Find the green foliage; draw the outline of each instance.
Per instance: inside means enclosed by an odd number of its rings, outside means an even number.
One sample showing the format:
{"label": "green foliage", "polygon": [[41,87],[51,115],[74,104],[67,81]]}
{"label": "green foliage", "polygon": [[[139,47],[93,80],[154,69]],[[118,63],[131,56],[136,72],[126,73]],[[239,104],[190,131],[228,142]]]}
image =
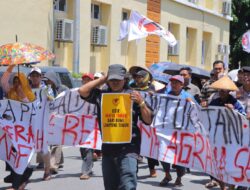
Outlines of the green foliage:
{"label": "green foliage", "polygon": [[82,73],[75,73],[71,72],[73,73],[71,74],[73,78],[81,78],[82,77]]}
{"label": "green foliage", "polygon": [[241,62],[241,66],[247,65],[250,66],[250,54],[244,51],[243,51],[241,43],[242,37],[242,36],[246,31],[250,29],[250,0],[232,0],[232,13],[233,21],[231,21],[230,26],[230,42],[231,48],[230,59],[232,64],[229,66],[233,69],[234,68],[238,68],[238,63]]}

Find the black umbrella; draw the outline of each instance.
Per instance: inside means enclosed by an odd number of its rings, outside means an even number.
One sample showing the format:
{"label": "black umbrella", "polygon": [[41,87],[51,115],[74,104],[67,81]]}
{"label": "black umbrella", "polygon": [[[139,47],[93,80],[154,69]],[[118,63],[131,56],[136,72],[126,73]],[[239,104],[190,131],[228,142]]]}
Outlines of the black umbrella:
{"label": "black umbrella", "polygon": [[153,64],[149,67],[149,70],[153,73],[164,73],[172,75],[176,75],[179,74],[179,70],[183,67],[188,67],[192,69],[192,75],[195,77],[203,79],[202,78],[208,79],[209,77],[210,79],[210,73],[207,71],[203,69],[193,66],[186,65],[182,64],[178,64],[171,62],[161,62]]}

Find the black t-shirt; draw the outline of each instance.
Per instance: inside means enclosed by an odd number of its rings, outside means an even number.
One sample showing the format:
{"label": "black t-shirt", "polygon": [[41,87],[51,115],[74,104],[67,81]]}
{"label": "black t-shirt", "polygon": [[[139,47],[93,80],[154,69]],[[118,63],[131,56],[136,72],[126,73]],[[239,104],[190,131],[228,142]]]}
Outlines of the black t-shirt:
{"label": "black t-shirt", "polygon": [[[140,152],[140,148],[141,138],[139,127],[138,129],[137,124],[139,117],[143,122],[141,115],[140,108],[137,103],[133,103],[132,116],[132,139],[130,143],[120,144],[109,144],[103,143],[102,146],[102,151],[103,155],[108,156],[113,156],[126,155],[131,156],[137,158]],[[101,131],[101,122],[100,124],[101,118],[101,104],[102,94],[105,93],[113,93],[112,91],[106,90],[105,90],[96,89],[92,90],[89,96],[85,98],[81,97],[85,100],[97,106],[97,114],[99,126],[99,127]],[[129,93],[132,91],[130,90],[124,90],[124,91],[120,93]]]}

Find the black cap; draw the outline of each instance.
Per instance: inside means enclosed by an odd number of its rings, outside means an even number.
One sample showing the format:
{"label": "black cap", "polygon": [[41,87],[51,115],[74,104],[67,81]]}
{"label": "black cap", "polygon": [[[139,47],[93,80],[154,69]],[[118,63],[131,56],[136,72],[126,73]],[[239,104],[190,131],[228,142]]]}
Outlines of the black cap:
{"label": "black cap", "polygon": [[126,72],[127,72],[125,67],[123,65],[119,64],[113,64],[109,66],[108,73],[108,80],[116,79],[117,80],[123,80],[125,78],[126,74]]}
{"label": "black cap", "polygon": [[250,66],[245,66],[243,67],[242,68],[243,72],[250,72]]}

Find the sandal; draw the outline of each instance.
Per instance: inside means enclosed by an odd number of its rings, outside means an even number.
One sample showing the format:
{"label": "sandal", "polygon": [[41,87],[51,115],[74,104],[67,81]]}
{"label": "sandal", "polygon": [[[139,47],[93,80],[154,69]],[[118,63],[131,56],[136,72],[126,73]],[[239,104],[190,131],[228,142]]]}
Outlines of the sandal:
{"label": "sandal", "polygon": [[50,172],[48,173],[45,172],[43,178],[44,181],[49,181],[51,179],[51,175]]}
{"label": "sandal", "polygon": [[175,182],[174,185],[175,186],[180,186],[178,187],[183,186],[182,182],[181,181],[181,177],[177,177]]}
{"label": "sandal", "polygon": [[217,187],[219,185],[216,181],[212,180],[206,184],[205,185],[206,188],[210,188]]}
{"label": "sandal", "polygon": [[159,185],[162,186],[167,186],[168,184],[172,179],[173,178],[169,175],[170,176],[165,176],[162,181],[161,181]]}

